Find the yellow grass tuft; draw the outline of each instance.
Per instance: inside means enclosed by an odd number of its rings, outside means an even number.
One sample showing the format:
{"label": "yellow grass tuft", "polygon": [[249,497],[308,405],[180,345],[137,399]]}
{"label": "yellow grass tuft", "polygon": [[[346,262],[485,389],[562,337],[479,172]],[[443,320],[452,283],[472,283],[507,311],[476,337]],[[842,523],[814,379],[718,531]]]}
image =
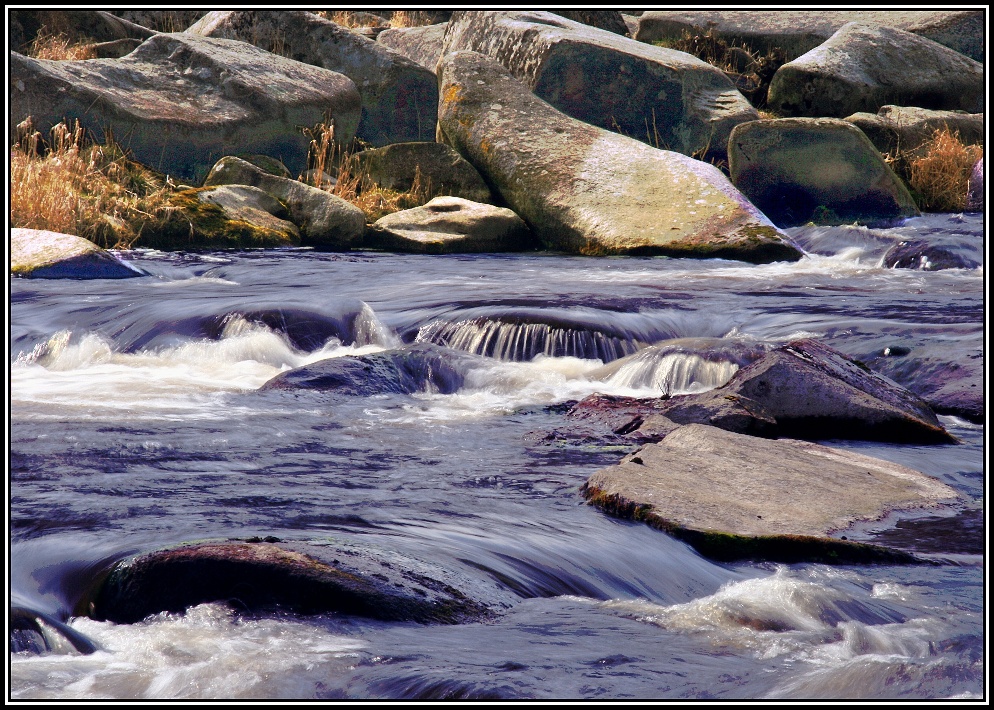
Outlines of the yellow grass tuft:
{"label": "yellow grass tuft", "polygon": [[67,34],[60,32],[53,33],[42,27],[27,50],[27,55],[38,59],[55,60],[75,60],[92,59],[97,57],[92,40],[75,40]]}
{"label": "yellow grass tuft", "polygon": [[970,174],[975,164],[983,155],[983,147],[976,145],[964,145],[960,139],[958,131],[952,131],[947,127],[935,130],[930,141],[914,151],[913,155],[897,162],[899,166],[903,164],[908,184],[917,199],[919,208],[925,212],[960,212],[965,209]]}

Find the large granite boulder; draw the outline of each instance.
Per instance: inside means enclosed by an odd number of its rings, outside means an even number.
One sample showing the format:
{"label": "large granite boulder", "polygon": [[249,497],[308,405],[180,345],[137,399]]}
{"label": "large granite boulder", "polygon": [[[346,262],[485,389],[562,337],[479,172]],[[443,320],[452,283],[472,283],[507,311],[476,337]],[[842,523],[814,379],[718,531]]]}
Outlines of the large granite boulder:
{"label": "large granite boulder", "polygon": [[558,9],[553,11],[557,15],[576,22],[624,36],[629,36],[628,27],[620,12],[616,10],[572,10]]}
{"label": "large granite boulder", "polygon": [[802,253],[713,166],[672,151],[663,151],[565,115],[535,95],[498,63],[474,52],[452,52],[440,61],[439,129],[446,142],[468,159],[517,214],[527,221],[538,239],[551,249],[587,255],[632,254],[728,258],[757,262],[799,259]]}
{"label": "large granite boulder", "polygon": [[390,621],[451,624],[486,619],[509,604],[507,596],[488,589],[488,599],[473,599],[466,593],[480,591],[452,571],[396,553],[330,539],[307,542],[287,542],[269,537],[188,544],[142,554],[116,562],[95,589],[86,594],[79,611],[95,619],[132,624],[159,612],[179,612],[204,602],[234,602],[241,612],[340,613]]}
{"label": "large granite boulder", "polygon": [[907,188],[885,162],[877,149],[861,131],[850,123],[837,119],[794,118],[757,121],[735,127],[729,142],[729,164],[732,183],[779,226],[788,227],[812,221],[822,224],[861,223],[884,223],[920,214]]}
{"label": "large granite boulder", "polygon": [[368,248],[402,252],[431,254],[482,253],[521,251],[535,245],[527,224],[511,210],[451,196],[435,197],[423,206],[401,211],[384,216],[371,226],[363,244]]}
{"label": "large granite boulder", "polygon": [[400,143],[356,153],[355,158],[362,174],[380,187],[403,192],[409,191],[418,183],[417,187],[431,197],[450,195],[477,202],[492,203],[494,199],[489,187],[474,167],[449,145],[435,142],[415,142],[411,143]]}
{"label": "large granite boulder", "polygon": [[43,133],[62,120],[77,120],[101,142],[112,136],[122,142],[137,161],[182,180],[199,182],[220,156],[242,152],[266,154],[281,159],[296,174],[304,169],[310,141],[300,129],[334,119],[337,140],[350,141],[360,118],[360,98],[353,82],[340,74],[281,57],[242,42],[180,34],[158,34],[124,58],[74,61],[45,61],[12,54],[10,60],[10,112],[11,140],[15,125],[31,115],[36,129]]}
{"label": "large granite boulder", "polygon": [[844,117],[857,112],[875,113],[884,105],[892,104],[938,110],[962,110],[973,113],[984,112],[986,84],[983,64],[935,42],[898,29],[850,23],[841,28],[823,44],[781,67],[771,80],[767,100],[768,109],[783,116]]}
{"label": "large granite boulder", "polygon": [[185,30],[205,15],[209,11],[201,9],[129,9],[115,8],[112,14],[133,23],[160,32],[180,32]]}
{"label": "large granite boulder", "polygon": [[983,212],[985,208],[984,173],[984,159],[980,158],[973,168],[969,179],[966,210],[972,212]]}
{"label": "large granite boulder", "polygon": [[724,561],[742,559],[832,563],[873,562],[899,563],[917,561],[912,554],[876,545],[849,541],[854,525],[879,520],[896,512],[920,512],[957,502],[959,496],[952,488],[916,470],[860,454],[801,441],[760,439],[693,423],[670,433],[661,443],[646,445],[617,465],[600,470],[588,478],[581,492],[591,503],[615,515],[640,520],[689,543],[705,556]]}
{"label": "large granite boulder", "polygon": [[330,193],[295,180],[272,174],[245,160],[227,155],[215,164],[205,179],[205,186],[230,185],[246,185],[258,188],[282,202],[287,207],[289,220],[299,227],[302,244],[336,250],[348,249],[361,239],[365,231],[365,215],[358,207]]}
{"label": "large granite boulder", "polygon": [[823,43],[841,27],[850,22],[859,22],[866,25],[898,28],[944,45],[978,61],[984,61],[985,18],[983,10],[787,10],[778,8],[769,10],[661,10],[644,12],[640,17],[635,39],[644,42],[680,39],[684,32],[701,35],[709,30],[725,42],[748,45],[753,51],[764,53],[776,48],[784,49],[788,60],[794,59]]}
{"label": "large granite boulder", "polygon": [[964,145],[982,145],[985,138],[984,113],[974,114],[958,111],[937,111],[913,107],[889,106],[882,106],[877,113],[859,112],[846,117],[846,121],[858,127],[871,141],[882,154],[914,153],[918,148],[932,139],[936,130],[946,129],[957,134]]}
{"label": "large granite boulder", "polygon": [[142,276],[146,274],[88,240],[77,236],[49,231],[24,228],[11,228],[9,236],[10,271],[12,275],[29,278],[61,278],[84,279],[127,278]]}
{"label": "large granite boulder", "polygon": [[599,127],[615,131],[657,147],[710,159],[723,159],[729,133],[736,124],[758,118],[758,114],[720,70],[688,54],[646,45],[548,12],[468,11],[454,13],[444,39],[443,54],[468,49],[496,60],[544,100],[567,115]]}
{"label": "large granite boulder", "polygon": [[443,39],[447,28],[447,23],[418,27],[392,28],[378,33],[376,41],[418,64],[434,73],[442,52]]}
{"label": "large granite boulder", "polygon": [[362,117],[356,132],[359,137],[375,146],[399,142],[432,140],[434,136],[436,111],[438,99],[436,79],[434,73],[380,44],[309,12],[285,10],[252,10],[248,11],[215,11],[207,14],[186,31],[190,34],[241,40],[283,54],[295,60],[341,73],[355,82],[362,99]]}

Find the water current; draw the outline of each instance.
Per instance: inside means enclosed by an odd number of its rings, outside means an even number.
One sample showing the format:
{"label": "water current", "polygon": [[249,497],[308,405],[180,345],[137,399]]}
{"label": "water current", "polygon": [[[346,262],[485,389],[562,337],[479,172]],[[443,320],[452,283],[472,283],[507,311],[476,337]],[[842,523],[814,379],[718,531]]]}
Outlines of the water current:
{"label": "water current", "polygon": [[[644,397],[700,391],[723,384],[741,363],[687,354],[684,339],[721,339],[741,353],[801,336],[818,338],[854,357],[902,347],[948,354],[948,363],[984,349],[984,267],[931,271],[883,268],[883,252],[900,240],[927,237],[980,264],[985,250],[982,215],[930,215],[890,229],[808,227],[791,231],[809,255],[800,261],[756,266],[733,261],[654,258],[584,258],[550,254],[423,256],[365,252],[333,254],[305,250],[195,253],[128,252],[125,258],[150,276],[125,280],[11,280],[10,291],[10,602],[64,621],[99,647],[95,654],[10,654],[9,680],[12,699],[426,699],[979,699],[985,697],[984,536],[937,545],[925,531],[910,546],[937,552],[937,565],[835,567],[813,564],[715,563],[661,532],[611,517],[585,504],[578,490],[590,473],[620,460],[622,449],[546,441],[541,434],[562,425],[565,405],[596,392]],[[251,536],[352,541],[443,565],[505,598],[504,611],[492,620],[450,626],[388,622],[341,615],[241,614],[215,602],[125,625],[72,616],[82,591],[111,560],[181,542]],[[433,343],[469,363],[452,387],[369,394],[259,389],[280,372],[324,359],[389,351],[416,342]],[[920,446],[841,441],[823,442],[914,467],[956,488],[975,512],[984,506],[984,426],[951,415],[940,418],[961,444]]]}

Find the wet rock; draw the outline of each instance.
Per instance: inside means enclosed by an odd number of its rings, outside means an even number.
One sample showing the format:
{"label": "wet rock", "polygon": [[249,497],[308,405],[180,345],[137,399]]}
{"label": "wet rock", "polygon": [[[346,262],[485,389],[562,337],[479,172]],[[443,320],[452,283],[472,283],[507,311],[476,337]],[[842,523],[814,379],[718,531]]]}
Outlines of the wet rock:
{"label": "wet rock", "polygon": [[985,135],[984,126],[984,114],[973,114],[955,111],[935,111],[919,108],[888,105],[881,107],[876,114],[862,112],[848,116],[845,120],[859,128],[882,154],[915,153],[918,148],[932,139],[936,130],[947,129],[956,133],[965,145],[983,144]]}
{"label": "wet rock", "polygon": [[95,643],[82,634],[63,623],[46,614],[22,607],[11,606],[8,615],[9,641],[9,652],[15,654],[41,655],[50,653],[74,655],[81,654],[90,654],[96,651],[98,647]]}
{"label": "wet rock", "polygon": [[20,9],[10,11],[8,15],[10,48],[18,52],[25,52],[41,31],[51,34],[61,34],[67,37],[73,42],[91,42],[104,43],[127,39],[145,40],[155,34],[153,31],[105,11],[75,9],[71,11],[61,10],[40,10]]}
{"label": "wet rock", "polygon": [[299,227],[302,244],[336,250],[348,249],[361,239],[365,231],[365,215],[359,208],[344,200],[325,191],[294,180],[271,174],[242,159],[227,155],[217,162],[211,169],[205,180],[205,186],[230,185],[246,185],[259,188],[286,205],[290,220]]}
{"label": "wet rock", "polygon": [[227,602],[238,610],[253,613],[276,611],[304,614],[339,613],[384,620],[450,624],[483,619],[493,615],[499,606],[469,597],[466,592],[470,587],[452,571],[395,553],[333,540],[306,542],[284,542],[274,538],[195,543],[144,554],[117,562],[92,596],[88,612],[93,619],[132,624],[159,612],[181,612],[192,606],[208,602]]}
{"label": "wet rock", "polygon": [[973,113],[984,112],[985,86],[983,64],[935,42],[898,29],[850,23],[841,28],[823,44],[781,67],[774,76],[769,89],[767,104],[770,110],[785,116],[844,117],[857,112],[875,113],[884,105],[892,104],[938,110],[962,110]]}
{"label": "wet rock", "polygon": [[390,214],[380,219],[370,228],[363,245],[369,248],[414,253],[441,254],[464,253],[486,253],[520,251],[535,245],[527,225],[512,210],[474,202],[457,197],[436,197],[423,206]]}
{"label": "wet rock", "polygon": [[[544,101],[573,118],[643,141],[656,147],[715,160],[724,159],[728,135],[734,125],[759,118],[757,113],[720,70],[684,52],[653,47],[546,12],[471,11],[454,13],[444,40],[443,55],[460,50],[474,51],[496,60]],[[505,97],[495,96],[494,103],[501,104]]]}
{"label": "wet rock", "polygon": [[466,371],[480,360],[471,356],[429,344],[423,343],[366,355],[337,357],[319,361],[277,375],[262,386],[261,390],[314,390],[332,392],[353,397],[366,397],[381,394],[410,394],[422,392],[450,394],[462,387]]}
{"label": "wet rock", "polygon": [[43,133],[62,120],[76,120],[99,141],[106,141],[108,131],[126,144],[134,159],[159,171],[198,183],[220,156],[245,152],[279,156],[293,172],[304,169],[309,142],[300,129],[334,117],[337,140],[348,141],[353,137],[360,113],[359,95],[353,83],[342,75],[275,55],[242,42],[180,34],[156,34],[124,58],[74,61],[44,61],[11,54],[10,112],[12,137],[15,125],[31,115],[36,129]]}
{"label": "wet rock", "polygon": [[920,214],[907,188],[884,161],[878,150],[860,130],[848,122],[836,119],[795,118],[757,121],[735,127],[729,142],[729,164],[732,183],[780,227],[795,226],[810,221],[822,224],[854,222],[884,224]]}
{"label": "wet rock", "polygon": [[974,212],[983,212],[985,208],[984,175],[984,161],[982,157],[974,166],[969,179],[966,210]]}
{"label": "wet rock", "polygon": [[[343,74],[354,82],[362,98],[362,117],[355,134],[375,147],[400,142],[433,140],[438,99],[437,82],[434,73],[380,44],[309,12],[284,10],[252,10],[248,11],[215,11],[208,14],[186,31],[191,34],[240,40],[290,57],[295,60]],[[336,139],[340,139],[336,122]]]}
{"label": "wet rock", "polygon": [[933,244],[925,240],[912,240],[900,242],[888,250],[883,258],[883,265],[889,268],[900,268],[927,271],[932,271],[955,268],[960,269],[976,268],[981,265],[955,252]]}
{"label": "wet rock", "polygon": [[419,189],[426,192],[430,197],[449,195],[480,203],[491,203],[495,200],[488,186],[475,168],[450,146],[435,142],[396,143],[395,144],[354,154],[362,173],[378,186],[402,192],[411,190],[417,181]]}
{"label": "wet rock", "polygon": [[21,228],[11,228],[10,233],[10,273],[15,276],[52,279],[60,278],[81,279],[128,278],[146,275],[143,271],[123,261],[116,256],[81,237],[44,230]]}
{"label": "wet rock", "polygon": [[447,23],[442,23],[421,27],[393,28],[382,31],[377,36],[376,41],[434,73],[438,62],[442,54],[442,44],[447,27]]}
{"label": "wet rock", "polygon": [[721,39],[729,43],[747,44],[753,51],[764,53],[776,48],[785,50],[788,60],[795,59],[821,44],[845,24],[854,21],[873,26],[894,27],[930,39],[978,61],[984,60],[984,11],[930,10],[873,11],[861,10],[778,10],[661,10],[644,12],[639,19],[638,31],[633,35],[638,41],[649,42],[679,39],[683,33],[702,34],[710,29]]}
{"label": "wet rock", "polygon": [[455,52],[444,57],[440,64],[441,96],[438,121],[445,140],[470,161],[515,212],[528,223],[539,240],[548,248],[586,255],[631,254],[740,259],[755,262],[799,259],[802,253],[729,183],[717,168],[674,152],[657,150],[645,144],[568,117],[540,99],[494,61],[473,52]]}
{"label": "wet rock", "polygon": [[650,444],[625,457],[620,464],[597,471],[585,483],[581,492],[591,503],[612,514],[643,521],[693,545],[702,555],[724,561],[742,559],[834,563],[869,562],[915,562],[913,555],[882,547],[840,539],[855,523],[878,520],[896,511],[919,511],[951,504],[960,497],[953,489],[923,473],[882,460],[816,444],[785,439],[773,441],[728,432],[704,425],[692,424],[677,429],[658,444]]}

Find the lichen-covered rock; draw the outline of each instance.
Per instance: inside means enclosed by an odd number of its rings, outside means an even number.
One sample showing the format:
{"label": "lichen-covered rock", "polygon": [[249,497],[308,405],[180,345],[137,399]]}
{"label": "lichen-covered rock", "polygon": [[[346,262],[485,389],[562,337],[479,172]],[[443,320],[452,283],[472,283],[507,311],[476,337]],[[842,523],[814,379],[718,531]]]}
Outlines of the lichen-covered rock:
{"label": "lichen-covered rock", "polygon": [[956,133],[964,145],[983,144],[985,136],[984,114],[972,114],[960,111],[935,111],[926,109],[888,105],[881,108],[876,114],[861,112],[848,116],[844,120],[858,127],[871,141],[882,154],[913,153],[921,146],[932,139],[936,130],[945,129]]}
{"label": "lichen-covered rock", "polygon": [[770,84],[767,101],[770,110],[784,116],[843,117],[859,112],[875,113],[884,105],[892,104],[938,110],[962,110],[973,113],[984,112],[986,84],[983,64],[935,42],[898,29],[851,23],[845,25],[822,44],[778,69]]}
{"label": "lichen-covered rock", "polygon": [[722,71],[686,53],[651,46],[547,12],[467,11],[454,13],[444,40],[443,55],[460,50],[474,51],[494,59],[542,99],[573,118],[638,139],[656,147],[711,159],[723,159],[729,133],[735,124],[759,118],[757,112],[735,88]]}
{"label": "lichen-covered rock", "polygon": [[216,163],[205,180],[205,186],[230,185],[247,185],[261,189],[284,204],[289,212],[289,220],[299,227],[302,244],[337,250],[348,249],[361,239],[365,231],[365,215],[359,208],[344,200],[325,191],[294,180],[271,174],[244,160],[227,155]]}
{"label": "lichen-covered rock", "polygon": [[859,129],[846,121],[835,119],[795,118],[757,121],[737,126],[729,140],[729,164],[732,183],[779,226],[786,227],[813,221],[820,224],[861,223],[883,223],[920,214],[907,188],[885,162],[877,149]]}
{"label": "lichen-covered rock", "polygon": [[776,48],[785,50],[788,61],[794,59],[821,44],[846,23],[857,22],[873,26],[895,27],[939,43],[978,61],[984,60],[985,19],[983,10],[805,10],[787,10],[778,8],[771,10],[665,10],[647,11],[641,15],[635,39],[645,42],[680,39],[683,33],[703,34],[709,30],[725,42],[748,45],[753,51],[764,53]]}
{"label": "lichen-covered rock", "polygon": [[284,10],[211,11],[186,31],[190,34],[235,39],[284,54],[295,60],[341,73],[354,81],[362,98],[362,118],[355,133],[375,147],[400,142],[433,140],[438,97],[435,74],[389,48],[309,12]]}
{"label": "lichen-covered rock", "polygon": [[851,542],[844,537],[857,522],[876,521],[895,511],[921,511],[954,503],[960,497],[952,488],[916,470],[871,457],[806,442],[782,439],[774,441],[732,433],[700,424],[690,424],[670,433],[661,443],[646,445],[617,464],[594,473],[583,486],[583,495],[595,505],[615,515],[643,521],[693,545],[703,555],[720,560],[751,559],[793,562],[851,563],[856,562],[915,562],[914,555],[876,545]]}
{"label": "lichen-covered rock", "polygon": [[403,192],[411,190],[417,180],[419,189],[431,197],[449,195],[480,203],[492,203],[494,199],[489,188],[476,169],[448,144],[433,142],[415,142],[411,143],[400,143],[354,154],[362,173],[380,187]]}
{"label": "lichen-covered rock", "polygon": [[981,212],[985,210],[984,171],[984,159],[982,158],[974,165],[969,179],[968,188],[966,210],[973,212]]}
{"label": "lichen-covered rock", "polygon": [[382,44],[434,73],[442,52],[443,39],[447,28],[447,23],[442,23],[420,27],[393,28],[382,31],[377,36],[376,41]]}
{"label": "lichen-covered rock", "polygon": [[636,254],[738,259],[756,262],[799,259],[802,253],[713,166],[674,152],[661,150],[569,117],[540,99],[496,62],[474,52],[453,52],[440,61],[439,127],[446,141],[470,161],[513,210],[529,224],[538,239],[548,248],[585,255]]}
{"label": "lichen-covered rock", "polygon": [[242,42],[180,34],[158,34],[123,58],[73,61],[45,61],[12,54],[10,61],[10,130],[30,115],[37,130],[43,133],[62,120],[77,120],[101,142],[112,135],[126,145],[134,159],[159,171],[187,181],[199,182],[220,156],[244,152],[265,154],[282,159],[294,173],[304,169],[310,140],[300,130],[334,118],[337,140],[348,141],[354,135],[360,112],[360,97],[352,81],[340,74],[281,57]]}
{"label": "lichen-covered rock", "polygon": [[366,237],[364,245],[369,248],[403,252],[435,254],[470,253],[488,253],[518,251],[534,246],[534,241],[527,224],[511,210],[455,197],[435,197],[423,206],[386,215],[373,224]]}
{"label": "lichen-covered rock", "polygon": [[198,199],[202,202],[216,205],[222,208],[229,219],[244,222],[262,229],[284,234],[283,240],[286,245],[297,245],[301,242],[298,228],[286,218],[290,216],[283,204],[269,194],[258,188],[242,185],[224,185],[195,191]]}
{"label": "lichen-covered rock", "polygon": [[12,275],[30,278],[68,278],[77,279],[128,278],[146,275],[142,271],[126,263],[113,254],[82,237],[49,231],[14,227],[10,232],[10,271]]}

